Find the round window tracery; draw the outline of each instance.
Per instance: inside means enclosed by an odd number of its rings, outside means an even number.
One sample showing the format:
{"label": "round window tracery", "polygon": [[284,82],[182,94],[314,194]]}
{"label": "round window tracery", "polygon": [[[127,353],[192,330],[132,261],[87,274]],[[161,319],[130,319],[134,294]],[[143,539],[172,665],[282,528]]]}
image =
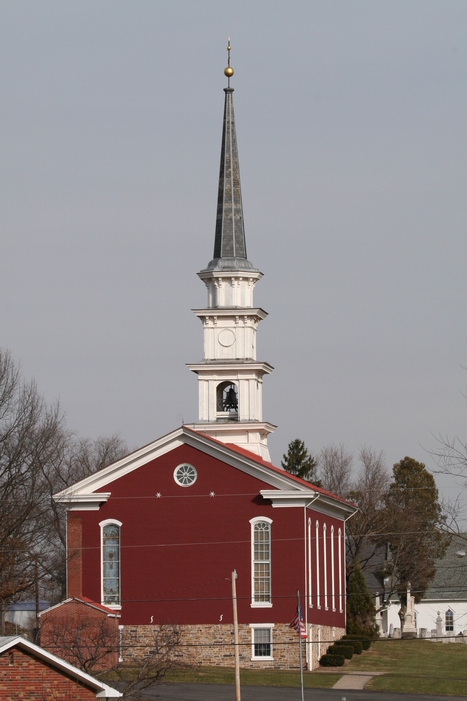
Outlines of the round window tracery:
{"label": "round window tracery", "polygon": [[197,478],[197,472],[194,466],[190,464],[186,463],[182,463],[175,468],[174,473],[174,478],[177,484],[183,487],[187,487],[193,485]]}

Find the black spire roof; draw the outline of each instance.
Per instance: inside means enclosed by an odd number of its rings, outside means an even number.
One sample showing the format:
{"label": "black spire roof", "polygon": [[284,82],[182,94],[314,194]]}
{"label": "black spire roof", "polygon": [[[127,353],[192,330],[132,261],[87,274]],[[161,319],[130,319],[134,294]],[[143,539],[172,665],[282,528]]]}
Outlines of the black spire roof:
{"label": "black spire roof", "polygon": [[219,181],[216,226],[213,260],[207,266],[207,270],[219,270],[232,271],[254,269],[247,257],[243,213],[237,145],[233,104],[233,88],[224,88],[225,99]]}

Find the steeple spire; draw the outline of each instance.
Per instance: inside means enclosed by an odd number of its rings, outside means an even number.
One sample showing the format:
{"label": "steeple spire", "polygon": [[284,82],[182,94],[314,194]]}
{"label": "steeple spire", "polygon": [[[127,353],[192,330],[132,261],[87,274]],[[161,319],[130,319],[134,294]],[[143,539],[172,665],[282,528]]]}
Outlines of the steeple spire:
{"label": "steeple spire", "polygon": [[224,72],[228,79],[228,87],[224,88],[225,96],[221,154],[220,163],[216,227],[213,259],[207,267],[211,270],[244,270],[253,268],[247,257],[243,213],[237,145],[233,101],[233,90],[230,86],[230,79],[234,73],[233,69],[230,65],[230,37],[228,43],[228,64]]}
{"label": "steeple spire", "polygon": [[229,56],[228,65],[224,72],[230,82],[225,90],[225,101],[214,256],[208,267],[197,274],[207,287],[207,307],[192,310],[203,323],[204,345],[204,356],[202,361],[187,367],[198,376],[199,398],[199,419],[193,428],[221,441],[238,445],[270,462],[267,437],[276,427],[262,419],[262,393],[263,377],[274,370],[269,364],[256,359],[256,334],[259,322],[268,315],[263,309],[254,306],[253,295],[255,285],[263,275],[247,260],[235,127],[230,79],[234,73],[230,63],[230,39],[228,47]]}

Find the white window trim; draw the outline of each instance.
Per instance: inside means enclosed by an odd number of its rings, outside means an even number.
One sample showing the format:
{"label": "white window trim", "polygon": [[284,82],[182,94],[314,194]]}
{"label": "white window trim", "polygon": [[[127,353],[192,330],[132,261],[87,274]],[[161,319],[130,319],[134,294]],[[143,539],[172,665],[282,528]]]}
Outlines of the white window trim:
{"label": "white window trim", "polygon": [[334,550],[334,527],[335,526],[331,525],[331,595],[332,611],[336,611],[335,598],[335,573]]}
{"label": "white window trim", "polygon": [[[121,587],[121,534],[122,522],[116,519],[107,519],[99,523],[100,529],[100,558],[101,580],[101,604],[112,610],[121,610],[122,606],[121,605],[122,596]],[[116,525],[120,528],[119,539],[119,582],[120,604],[105,603],[104,599],[104,581],[103,558],[103,530],[106,525]]]}
{"label": "white window trim", "polygon": [[343,603],[342,592],[342,532],[340,527],[338,530],[338,561],[339,583],[338,587],[339,595],[339,612],[342,613],[343,609],[342,601]]}
{"label": "white window trim", "polygon": [[312,584],[312,555],[311,542],[312,522],[311,518],[308,518],[308,583],[309,591],[308,600],[309,608],[313,608],[312,589],[313,591]]}
{"label": "white window trim", "polygon": [[261,602],[255,601],[254,572],[254,528],[256,523],[261,522],[267,522],[270,526],[274,522],[270,518],[263,516],[257,517],[250,520],[251,528],[251,599],[250,608],[272,608],[272,539],[272,530],[270,527],[270,533],[269,572],[269,586],[270,602]]}
{"label": "white window trim", "polygon": [[[251,660],[261,660],[270,661],[274,659],[273,654],[273,634],[274,623],[260,623],[256,624],[248,624],[251,629],[252,637]],[[255,656],[255,642],[254,635],[255,629],[270,629],[270,644],[271,656]]]}
{"label": "white window trim", "polygon": [[323,525],[323,554],[324,588],[324,598],[325,610],[328,610],[328,591],[327,570],[327,536],[326,538],[327,530],[327,526],[325,522]]}
{"label": "white window trim", "polygon": [[316,520],[316,534],[315,532],[316,538],[316,588],[317,608],[321,610],[320,597],[320,579],[319,556],[319,522],[320,521]]}

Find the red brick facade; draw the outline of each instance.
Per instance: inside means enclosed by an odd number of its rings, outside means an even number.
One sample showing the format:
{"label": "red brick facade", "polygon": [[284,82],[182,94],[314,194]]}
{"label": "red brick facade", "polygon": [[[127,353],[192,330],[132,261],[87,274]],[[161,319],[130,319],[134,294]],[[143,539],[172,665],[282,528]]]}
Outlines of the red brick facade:
{"label": "red brick facade", "polygon": [[119,660],[119,619],[115,613],[85,601],[72,599],[41,613],[40,619],[40,633],[41,647],[71,664],[84,669],[100,670],[109,669],[116,666]]}
{"label": "red brick facade", "polygon": [[47,663],[37,659],[30,653],[14,647],[0,655],[0,699],[12,701],[96,701],[96,691],[84,685],[82,681],[78,681]]}

